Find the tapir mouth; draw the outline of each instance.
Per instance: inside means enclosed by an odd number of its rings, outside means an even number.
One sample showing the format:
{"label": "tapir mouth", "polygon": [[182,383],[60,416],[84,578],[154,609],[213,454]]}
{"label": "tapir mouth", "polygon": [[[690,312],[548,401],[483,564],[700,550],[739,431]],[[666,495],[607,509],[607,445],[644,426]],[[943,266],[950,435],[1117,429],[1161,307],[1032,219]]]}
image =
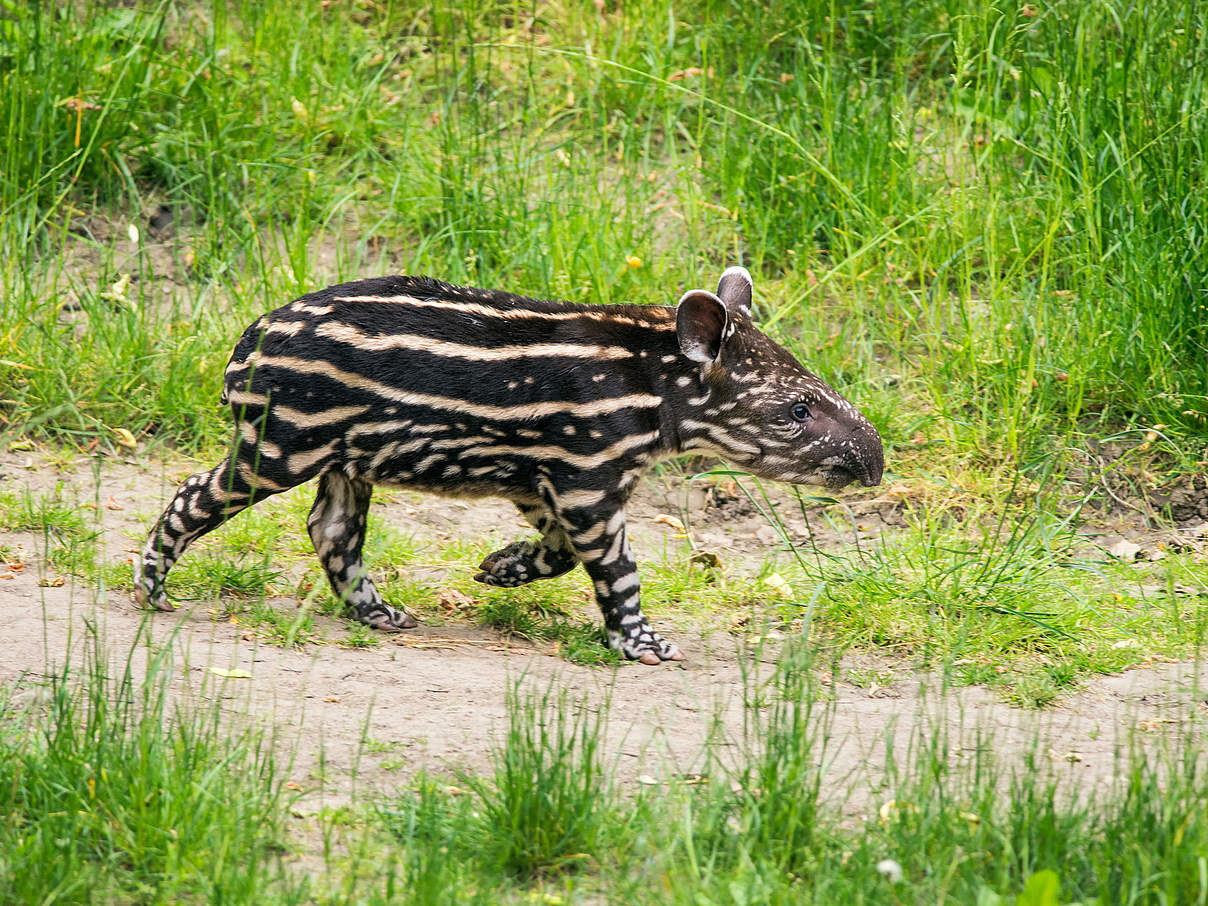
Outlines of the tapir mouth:
{"label": "tapir mouth", "polygon": [[826,465],[813,467],[789,480],[794,483],[810,485],[829,490],[839,490],[857,481],[867,484],[858,474],[849,468],[837,465]]}
{"label": "tapir mouth", "polygon": [[879,472],[872,474],[870,470],[866,468],[853,469],[847,466],[835,465],[822,470],[821,476],[826,487],[833,489],[839,489],[858,481],[863,487],[873,487],[880,484],[881,476]]}
{"label": "tapir mouth", "polygon": [[[830,489],[838,490],[858,480],[858,476],[849,469],[839,466],[834,466],[822,471],[819,476],[823,478],[823,485]],[[865,480],[861,481],[866,487],[870,484]]]}

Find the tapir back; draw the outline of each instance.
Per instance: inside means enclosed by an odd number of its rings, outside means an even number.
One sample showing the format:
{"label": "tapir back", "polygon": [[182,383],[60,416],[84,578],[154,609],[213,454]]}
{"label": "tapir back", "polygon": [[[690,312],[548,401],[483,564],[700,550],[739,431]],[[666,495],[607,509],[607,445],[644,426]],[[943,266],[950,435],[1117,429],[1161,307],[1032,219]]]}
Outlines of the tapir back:
{"label": "tapir back", "polygon": [[[350,474],[376,482],[413,484],[448,492],[531,494],[540,469],[601,466],[617,438],[641,437],[645,454],[657,446],[655,410],[664,402],[648,376],[677,351],[673,310],[660,307],[575,305],[457,287],[421,278],[383,278],[333,287],[283,306],[256,322],[240,339],[226,373],[226,397],[233,404],[252,409],[241,420],[261,418],[262,428],[250,441],[289,451],[294,463],[308,470],[334,456]],[[268,474],[269,479],[284,481],[302,476]]]}

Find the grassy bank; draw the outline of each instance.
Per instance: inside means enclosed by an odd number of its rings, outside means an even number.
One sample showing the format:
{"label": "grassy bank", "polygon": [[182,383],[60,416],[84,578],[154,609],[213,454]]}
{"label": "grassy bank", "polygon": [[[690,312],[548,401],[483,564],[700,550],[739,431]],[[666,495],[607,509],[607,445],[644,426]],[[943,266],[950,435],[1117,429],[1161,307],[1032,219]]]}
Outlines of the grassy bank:
{"label": "grassy bank", "polygon": [[192,448],[220,442],[225,430],[212,402],[230,341],[260,310],[330,281],[397,269],[576,300],[668,302],[736,260],[756,270],[762,315],[804,359],[862,403],[896,446],[926,440],[973,464],[1024,463],[1125,427],[1158,428],[1156,442],[1188,467],[1204,457],[1207,402],[1205,194],[1200,183],[1208,117],[1204,11],[1190,1],[1135,4],[780,3],[752,8],[721,3],[595,5],[298,3],[252,0],[231,4],[10,4],[0,15],[0,284],[3,288],[0,385],[8,427],[82,444],[155,436]]}

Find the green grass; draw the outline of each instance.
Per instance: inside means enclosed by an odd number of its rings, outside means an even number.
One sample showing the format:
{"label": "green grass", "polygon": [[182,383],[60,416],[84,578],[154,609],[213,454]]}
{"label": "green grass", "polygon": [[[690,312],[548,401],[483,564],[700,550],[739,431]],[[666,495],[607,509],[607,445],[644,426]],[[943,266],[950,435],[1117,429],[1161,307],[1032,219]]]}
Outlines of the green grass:
{"label": "green grass", "polygon": [[[743,662],[744,729],[710,736],[701,772],[681,775],[668,763],[664,782],[619,785],[604,741],[609,705],[548,690],[508,691],[508,721],[487,771],[446,780],[420,773],[308,818],[308,842],[290,842],[292,798],[282,779],[282,752],[259,732],[219,720],[218,709],[168,696],[171,662],[153,650],[146,673],[105,661],[94,638],[87,661],[18,688],[42,690],[22,708],[7,702],[0,724],[0,892],[12,902],[522,903],[632,902],[637,893],[653,903],[837,903],[1120,904],[1197,903],[1208,897],[1203,854],[1208,846],[1202,715],[1183,716],[1183,733],[1124,735],[1115,753],[1115,777],[1091,787],[1082,772],[1047,751],[1040,737],[1010,755],[995,746],[990,727],[943,728],[925,716],[883,744],[884,769],[854,767],[835,783],[837,703],[824,684],[836,667],[802,645],[788,645],[770,673]],[[370,757],[395,754],[395,742],[364,740]],[[304,875],[283,858],[297,846],[308,856]]]}
{"label": "green grass", "polygon": [[[214,445],[226,432],[213,404],[226,352],[247,319],[294,294],[342,278],[396,269],[574,299],[672,302],[684,285],[715,278],[720,265],[740,259],[758,271],[761,311],[783,340],[863,404],[896,444],[922,428],[963,455],[1006,463],[1121,427],[1160,425],[1171,446],[1196,461],[1208,406],[1202,231],[1208,207],[1197,179],[1207,128],[1204,11],[1187,2],[1022,5],[788,2],[753,11],[706,1],[609,9],[476,2],[421,11],[409,4],[304,6],[280,0],[250,0],[230,9],[148,2],[117,10],[93,2],[64,7],[10,5],[0,31],[0,75],[0,245],[4,250],[0,386],[10,427],[71,441],[116,443],[118,427],[192,447]],[[146,219],[162,204],[175,224],[166,240]]]}
{"label": "green grass", "polygon": [[[41,556],[40,567],[48,571],[63,572],[89,577],[96,574],[98,545],[100,536],[88,514],[89,509],[95,510],[96,504],[79,500],[80,489],[59,481],[51,492],[33,493],[27,489],[0,491],[0,527],[7,531],[32,533]],[[24,562],[24,553],[13,551],[8,553],[13,561]]]}
{"label": "green grass", "polygon": [[[955,741],[923,722],[879,780],[854,775],[840,790],[824,788],[823,768],[830,763],[835,706],[820,694],[815,666],[801,650],[788,654],[766,686],[748,680],[749,728],[735,765],[732,752],[686,782],[651,788],[634,802],[593,787],[594,728],[571,703],[546,696],[511,701],[510,729],[492,774],[459,790],[427,778],[389,800],[378,819],[403,848],[389,874],[398,887],[410,886],[419,902],[450,902],[458,895],[506,896],[518,866],[498,861],[500,852],[514,853],[517,829],[526,854],[520,867],[532,900],[548,902],[629,902],[637,891],[656,903],[931,903],[943,898],[969,903],[1194,902],[1208,894],[1202,871],[1202,813],[1208,803],[1195,754],[1203,736],[1193,733],[1157,753],[1127,746],[1118,753],[1119,777],[1109,788],[1092,791],[1035,747],[1006,763],[985,735],[965,741],[958,757]],[[874,800],[855,818],[845,803],[845,791],[870,782]],[[551,839],[576,849],[575,858],[558,860]],[[890,880],[885,860],[896,862],[903,879]],[[546,868],[532,876],[534,860]]]}
{"label": "green grass", "polygon": [[[10,712],[0,727],[0,898],[13,903],[204,902],[300,902],[303,888],[286,874],[280,859],[285,849],[287,793],[264,735],[220,724],[219,707],[171,702],[166,694],[173,667],[165,654],[151,654],[144,676],[125,664],[108,664],[95,637],[86,643],[92,656],[78,668],[54,673],[41,686],[41,704],[28,713]],[[132,642],[131,653],[145,639]]]}
{"label": "green grass", "polygon": [[494,776],[489,780],[468,780],[482,803],[488,853],[486,858],[505,873],[525,877],[578,869],[582,863],[598,863],[606,846],[614,858],[623,844],[618,827],[620,814],[615,811],[616,795],[610,784],[601,752],[602,720],[586,700],[573,703],[552,693],[525,702],[515,690],[509,700],[510,719],[507,736],[497,752]]}
{"label": "green grass", "polygon": [[[923,720],[897,753],[888,742],[888,770],[880,779],[855,773],[837,788],[824,782],[832,751],[835,708],[817,681],[819,665],[800,647],[790,650],[765,684],[747,677],[748,729],[738,746],[683,782],[648,788],[636,801],[617,800],[602,788],[584,801],[595,774],[580,764],[568,775],[557,766],[591,758],[596,730],[584,729],[582,712],[548,695],[511,700],[510,729],[492,775],[472,785],[469,794],[426,778],[389,801],[378,819],[403,846],[396,884],[412,878],[420,902],[450,902],[453,892],[498,890],[515,871],[496,855],[512,845],[514,831],[536,820],[522,843],[544,854],[545,871],[528,882],[530,902],[629,902],[637,894],[654,903],[935,903],[1022,904],[1199,902],[1208,895],[1203,869],[1203,817],[1208,800],[1197,756],[1203,735],[1195,731],[1147,751],[1127,742],[1117,754],[1118,777],[1105,788],[1089,789],[1074,771],[1042,754],[1039,739],[1016,759],[996,756],[992,740],[984,732],[959,741]],[[576,859],[559,861],[548,846],[551,835],[579,850]],[[873,800],[854,815],[845,798],[858,789],[870,791]],[[495,806],[507,796],[519,798],[501,812]],[[600,833],[607,833],[612,845],[599,848]]]}
{"label": "green grass", "polygon": [[[552,644],[560,656],[572,663],[587,666],[620,665],[625,659],[609,648],[601,622],[593,613],[586,621],[582,616],[594,609],[582,588],[567,594],[569,582],[553,580],[514,589],[485,589],[480,593],[483,600],[475,605],[472,615],[476,622],[500,632],[548,647]],[[575,615],[566,610],[568,600],[580,602]]]}
{"label": "green grass", "polygon": [[263,556],[236,557],[222,554],[208,556],[199,550],[196,555],[181,562],[179,569],[180,575],[173,571],[175,597],[180,601],[212,600],[220,596],[230,596],[236,599],[263,598],[269,591],[277,574]]}
{"label": "green grass", "polygon": [[[742,482],[742,491],[776,529],[788,557],[780,572],[792,578],[790,598],[774,610],[787,626],[844,648],[870,649],[918,666],[942,668],[953,682],[993,686],[1011,701],[1034,707],[1050,704],[1089,675],[1115,672],[1156,657],[1188,657],[1200,649],[1208,626],[1204,598],[1208,591],[1208,574],[1202,557],[1192,552],[1163,554],[1160,560],[1128,563],[1115,559],[1081,532],[1078,509],[1058,518],[1061,507],[1045,492],[1019,503],[1004,499],[986,510],[965,503],[959,518],[943,507],[907,509],[904,526],[873,543],[867,540],[837,552],[794,540],[785,519],[787,504],[776,504],[758,482]],[[806,525],[828,520],[852,534],[851,512],[839,504],[798,494],[798,505]]]}

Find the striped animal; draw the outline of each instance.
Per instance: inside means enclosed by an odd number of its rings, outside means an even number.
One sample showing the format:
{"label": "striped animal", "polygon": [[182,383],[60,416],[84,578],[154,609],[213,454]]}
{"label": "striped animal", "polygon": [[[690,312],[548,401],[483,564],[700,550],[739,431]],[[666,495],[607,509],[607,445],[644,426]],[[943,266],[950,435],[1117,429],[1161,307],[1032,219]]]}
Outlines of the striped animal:
{"label": "striped animal", "polygon": [[751,324],[751,275],[739,266],[725,271],[716,292],[692,290],[676,306],[588,305],[544,301],[414,277],[394,276],[338,285],[293,301],[258,319],[239,340],[226,371],[222,400],[232,408],[236,430],[231,453],[210,470],[188,478],[151,531],[135,573],[136,598],[148,606],[171,610],[163,585],[168,572],[189,544],[253,503],[317,477],[320,481],[307,528],[334,592],[360,621],[384,631],[411,628],[415,619],[383,602],[361,559],[372,485],[403,486],[447,494],[496,495],[512,500],[540,537],[510,544],[484,559],[475,578],[488,585],[514,586],[563,574],[582,562],[592,582],[611,646],[646,665],[684,658],[679,649],[653,631],[640,607],[639,577],[626,535],[626,503],[643,471],[660,458],[688,452],[714,453],[764,478],[839,487],[855,480],[875,486],[883,473],[879,433],[854,407]]}

